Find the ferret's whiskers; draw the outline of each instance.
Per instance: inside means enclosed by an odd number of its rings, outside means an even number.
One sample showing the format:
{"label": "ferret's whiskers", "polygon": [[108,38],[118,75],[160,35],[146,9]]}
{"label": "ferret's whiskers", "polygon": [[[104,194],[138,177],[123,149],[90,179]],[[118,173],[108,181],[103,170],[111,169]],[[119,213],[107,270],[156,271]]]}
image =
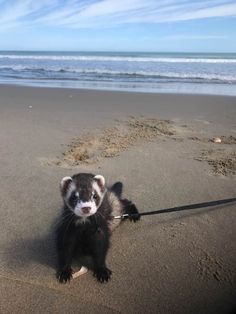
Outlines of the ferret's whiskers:
{"label": "ferret's whiskers", "polygon": [[55,227],[57,227],[61,225],[67,221],[70,217],[72,213],[70,212],[66,212],[68,213],[64,214],[59,218],[61,219],[57,219],[57,221],[55,223]]}

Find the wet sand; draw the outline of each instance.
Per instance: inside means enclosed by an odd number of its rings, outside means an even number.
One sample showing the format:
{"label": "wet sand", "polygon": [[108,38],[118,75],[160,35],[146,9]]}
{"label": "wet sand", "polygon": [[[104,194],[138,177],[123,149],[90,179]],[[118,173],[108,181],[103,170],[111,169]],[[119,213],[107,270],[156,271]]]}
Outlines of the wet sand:
{"label": "wet sand", "polygon": [[[0,198],[1,223],[0,238],[0,313],[144,313],[232,313],[236,306],[235,296],[236,282],[236,205],[143,217],[139,223],[133,224],[126,221],[114,232],[107,260],[108,266],[113,272],[111,282],[102,285],[96,281],[90,272],[65,285],[59,284],[55,277],[56,257],[53,240],[53,224],[59,213],[62,204],[58,187],[61,177],[83,171],[103,174],[109,183],[122,180],[124,187],[124,195],[136,203],[141,212],[181,205],[227,198],[236,197],[235,162],[236,156],[236,98],[219,96],[154,94],[18,87],[0,85],[0,172],[2,180]],[[219,145],[212,140],[219,136],[222,141]]]}

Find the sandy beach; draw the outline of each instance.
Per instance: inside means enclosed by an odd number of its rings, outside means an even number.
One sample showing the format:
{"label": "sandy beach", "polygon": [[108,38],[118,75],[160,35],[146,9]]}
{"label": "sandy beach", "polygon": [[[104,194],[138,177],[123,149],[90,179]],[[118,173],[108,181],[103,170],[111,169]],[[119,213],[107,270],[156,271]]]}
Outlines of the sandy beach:
{"label": "sandy beach", "polygon": [[[0,172],[2,181],[0,196],[1,227],[0,232],[0,313],[145,313],[202,313],[233,313],[236,309],[236,204],[211,208],[143,217],[139,223],[124,222],[112,235],[112,244],[107,257],[108,267],[113,271],[111,281],[103,285],[97,282],[90,272],[64,285],[58,283],[56,279],[56,257],[53,239],[53,225],[61,210],[62,202],[59,192],[59,183],[62,177],[79,172],[90,172],[104,175],[108,183],[122,181],[124,185],[124,195],[132,200],[142,212],[188,204],[236,197],[236,97],[220,96],[132,93],[46,88],[21,87],[2,85],[0,89]],[[222,143],[214,143],[215,136],[221,138]]]}

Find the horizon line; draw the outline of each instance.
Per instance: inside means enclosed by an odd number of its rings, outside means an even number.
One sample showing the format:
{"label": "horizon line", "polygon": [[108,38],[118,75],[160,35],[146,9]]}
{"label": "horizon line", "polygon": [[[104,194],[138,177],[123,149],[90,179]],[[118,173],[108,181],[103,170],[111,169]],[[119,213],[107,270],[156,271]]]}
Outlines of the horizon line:
{"label": "horizon line", "polygon": [[61,52],[70,53],[148,53],[176,53],[182,54],[184,53],[188,53],[213,54],[236,54],[236,51],[208,51],[210,52],[202,51],[152,51],[132,50],[41,50],[29,49],[25,50],[17,49],[0,49],[0,52],[43,52],[47,53],[48,52],[53,53],[53,52],[57,53]]}

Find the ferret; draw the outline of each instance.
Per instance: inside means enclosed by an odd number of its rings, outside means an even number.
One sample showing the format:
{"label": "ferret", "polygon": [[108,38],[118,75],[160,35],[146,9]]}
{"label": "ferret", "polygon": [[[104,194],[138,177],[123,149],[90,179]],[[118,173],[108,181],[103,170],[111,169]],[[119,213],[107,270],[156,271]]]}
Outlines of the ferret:
{"label": "ferret", "polygon": [[93,261],[93,272],[98,281],[102,283],[109,280],[112,272],[106,265],[106,256],[109,248],[111,232],[120,224],[121,219],[113,219],[114,216],[119,216],[123,214],[132,214],[131,220],[136,221],[141,218],[136,207],[132,202],[126,199],[122,199],[122,182],[115,183],[111,188],[107,188],[105,184],[105,178],[101,175],[96,175],[89,173],[80,173],[69,177],[64,177],[61,181],[60,186],[60,190],[64,203],[64,209],[56,229],[56,246],[58,257],[58,264],[57,277],[60,283],[67,283],[72,277],[72,270],[71,265],[74,258],[84,255],[91,256]]}

